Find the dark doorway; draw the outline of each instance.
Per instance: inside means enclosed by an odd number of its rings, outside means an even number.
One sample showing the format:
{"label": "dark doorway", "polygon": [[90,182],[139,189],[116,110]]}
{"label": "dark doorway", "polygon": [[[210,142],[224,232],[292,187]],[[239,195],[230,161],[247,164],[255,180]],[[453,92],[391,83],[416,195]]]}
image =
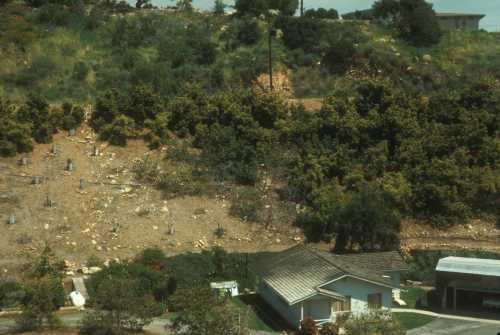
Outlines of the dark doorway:
{"label": "dark doorway", "polygon": [[453,309],[454,307],[454,298],[455,291],[453,287],[447,287],[446,298],[446,308]]}
{"label": "dark doorway", "polygon": [[457,309],[468,310],[478,310],[482,308],[483,294],[479,292],[459,290],[457,290]]}

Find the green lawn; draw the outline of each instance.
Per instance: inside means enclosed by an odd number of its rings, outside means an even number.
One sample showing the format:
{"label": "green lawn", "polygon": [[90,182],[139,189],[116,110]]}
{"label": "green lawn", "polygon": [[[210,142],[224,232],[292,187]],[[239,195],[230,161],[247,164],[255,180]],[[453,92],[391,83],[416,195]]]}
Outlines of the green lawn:
{"label": "green lawn", "polygon": [[413,309],[416,307],[416,303],[419,298],[425,296],[426,292],[426,291],[420,288],[414,287],[410,288],[406,289],[408,290],[401,291],[401,299],[405,301],[407,304],[406,308],[410,308]]}
{"label": "green lawn", "polygon": [[393,317],[400,322],[405,330],[408,330],[421,327],[429,323],[435,319],[434,317],[426,315],[423,315],[415,313],[393,313]]}

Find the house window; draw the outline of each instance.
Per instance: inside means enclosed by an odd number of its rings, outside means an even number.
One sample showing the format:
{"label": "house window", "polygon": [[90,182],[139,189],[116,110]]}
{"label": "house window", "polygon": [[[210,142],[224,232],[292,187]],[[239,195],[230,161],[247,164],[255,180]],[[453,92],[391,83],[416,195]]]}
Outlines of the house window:
{"label": "house window", "polygon": [[380,309],[382,306],[382,294],[380,293],[376,293],[374,294],[369,294],[368,297],[368,308],[371,309]]}

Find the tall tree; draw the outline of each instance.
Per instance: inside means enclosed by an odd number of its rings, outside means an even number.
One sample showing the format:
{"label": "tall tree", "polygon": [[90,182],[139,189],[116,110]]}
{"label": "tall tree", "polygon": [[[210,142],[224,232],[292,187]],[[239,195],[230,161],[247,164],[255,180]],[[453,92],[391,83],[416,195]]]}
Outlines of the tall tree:
{"label": "tall tree", "polygon": [[392,24],[398,31],[399,35],[416,46],[430,46],[439,42],[441,36],[441,32],[433,9],[433,5],[423,0],[383,0],[376,2],[373,6],[374,17],[385,20]]}
{"label": "tall tree", "polygon": [[225,11],[225,5],[223,0],[215,0],[214,7],[214,13],[218,15],[223,15]]}
{"label": "tall tree", "polygon": [[299,0],[236,0],[235,7],[237,12],[239,16],[249,15],[254,16],[267,15],[269,10],[277,10],[283,15],[290,16],[294,15],[297,10],[299,4]]}
{"label": "tall tree", "polygon": [[151,4],[150,0],[137,0],[136,3],[135,7],[138,9],[147,8],[151,7]]}
{"label": "tall tree", "polygon": [[192,4],[192,0],[178,0],[177,3],[177,8],[178,6],[179,10],[189,12],[193,11],[193,9],[194,9]]}

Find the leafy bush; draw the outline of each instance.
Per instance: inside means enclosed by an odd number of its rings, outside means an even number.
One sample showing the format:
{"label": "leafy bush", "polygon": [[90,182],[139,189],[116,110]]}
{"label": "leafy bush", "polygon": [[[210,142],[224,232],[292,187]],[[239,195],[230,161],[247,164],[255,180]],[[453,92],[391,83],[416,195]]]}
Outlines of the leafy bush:
{"label": "leafy bush", "polygon": [[388,335],[404,335],[406,332],[397,321],[393,319],[390,313],[384,312],[377,312],[369,314],[363,314],[351,317],[345,325],[345,331],[347,335],[381,334]]}
{"label": "leafy bush", "polygon": [[323,324],[319,331],[318,335],[338,335],[339,333],[339,326],[335,324],[331,323],[326,323],[324,324]]}
{"label": "leafy bush", "polygon": [[255,18],[245,16],[245,17],[232,19],[233,20],[229,26],[229,28],[224,31],[221,37],[226,41],[226,48],[230,50],[234,50],[242,45],[252,45],[257,43],[263,37],[263,33],[259,25],[259,21]]}
{"label": "leafy bush", "polygon": [[133,171],[137,180],[144,182],[155,182],[158,178],[160,168],[159,167],[159,163],[157,160],[153,159],[148,156],[138,161],[134,164]]}
{"label": "leafy bush", "polygon": [[90,312],[86,313],[80,324],[79,333],[81,335],[119,335],[119,332],[113,326],[112,315],[108,313],[104,312]]}
{"label": "leafy bush", "polygon": [[37,18],[40,23],[49,24],[59,26],[67,26],[71,21],[72,17],[71,12],[68,11],[63,5],[54,3],[46,3],[39,8],[37,14]]}
{"label": "leafy bush", "polygon": [[11,308],[19,305],[22,300],[24,296],[24,291],[23,287],[19,282],[13,281],[2,281],[0,284],[0,308],[4,309],[5,308]]}
{"label": "leafy bush", "polygon": [[102,139],[107,140],[111,144],[119,146],[125,146],[129,137],[133,136],[136,126],[133,119],[124,115],[119,115],[111,124],[105,125],[102,129],[101,135]]}
{"label": "leafy bush", "polygon": [[236,194],[231,201],[230,214],[240,218],[246,221],[257,222],[261,220],[261,217],[264,206],[262,199],[262,196],[258,190],[254,188],[244,188]]}
{"label": "leafy bush", "polygon": [[64,289],[62,285],[62,278],[61,274],[64,266],[60,261],[56,259],[50,248],[46,246],[39,259],[33,266],[31,270],[27,275],[22,284],[23,294],[21,300],[21,315],[15,320],[19,331],[40,330],[45,324],[52,328],[56,328],[61,325],[60,321],[55,312],[64,305],[66,297]]}
{"label": "leafy bush", "polygon": [[90,70],[86,63],[82,62],[78,62],[74,65],[73,72],[73,78],[78,81],[84,81],[87,77],[88,74]]}
{"label": "leafy bush", "polygon": [[229,300],[217,298],[208,286],[199,287],[194,287],[179,289],[170,299],[169,304],[174,311],[178,314],[173,323],[173,327],[177,332],[182,329],[189,328],[191,334],[195,335],[212,334],[229,334],[236,333],[244,335],[248,334],[245,317]]}
{"label": "leafy bush", "polygon": [[316,323],[312,318],[308,317],[306,317],[301,321],[299,334],[302,335],[317,335],[318,333],[318,329],[316,325]]}
{"label": "leafy bush", "polygon": [[12,156],[18,153],[33,151],[32,137],[39,143],[51,143],[53,134],[60,128],[68,129],[77,127],[83,121],[84,113],[82,108],[68,103],[64,103],[62,110],[50,107],[45,99],[36,95],[30,95],[24,104],[18,106],[0,97],[0,155],[5,156]]}
{"label": "leafy bush", "polygon": [[39,330],[46,324],[51,328],[56,328],[60,326],[60,321],[54,312],[64,305],[65,299],[65,293],[59,277],[46,276],[28,280],[23,286],[25,294],[22,300],[22,313],[16,322],[20,331]]}

